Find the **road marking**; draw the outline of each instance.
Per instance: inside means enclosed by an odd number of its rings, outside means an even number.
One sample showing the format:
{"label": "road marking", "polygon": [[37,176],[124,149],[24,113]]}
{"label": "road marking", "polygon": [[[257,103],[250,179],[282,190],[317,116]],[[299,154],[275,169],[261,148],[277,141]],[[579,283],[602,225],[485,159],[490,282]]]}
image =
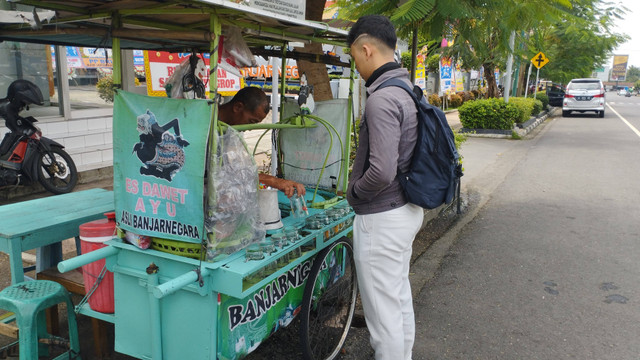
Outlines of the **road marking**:
{"label": "road marking", "polygon": [[635,134],[639,136],[640,138],[640,131],[637,129],[631,124],[612,107],[610,106],[612,105],[607,104],[607,107],[617,115],[631,130],[635,132]]}

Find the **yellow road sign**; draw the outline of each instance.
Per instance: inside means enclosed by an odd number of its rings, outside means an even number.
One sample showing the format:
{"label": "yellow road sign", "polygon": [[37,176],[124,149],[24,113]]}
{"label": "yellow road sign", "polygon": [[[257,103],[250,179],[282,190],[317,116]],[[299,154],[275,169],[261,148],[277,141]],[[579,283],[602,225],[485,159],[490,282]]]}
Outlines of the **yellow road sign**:
{"label": "yellow road sign", "polygon": [[540,52],[532,58],[531,61],[535,67],[539,69],[541,68],[549,62],[549,59],[541,52]]}

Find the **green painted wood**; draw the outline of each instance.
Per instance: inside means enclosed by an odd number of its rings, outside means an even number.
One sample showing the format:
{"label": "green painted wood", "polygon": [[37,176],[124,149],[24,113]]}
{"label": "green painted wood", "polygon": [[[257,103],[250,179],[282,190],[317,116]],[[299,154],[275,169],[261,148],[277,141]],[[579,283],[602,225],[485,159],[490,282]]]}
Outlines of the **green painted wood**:
{"label": "green painted wood", "polygon": [[88,190],[54,196],[1,206],[0,211],[0,251],[7,253],[10,258],[11,273],[12,283],[24,281],[24,273],[22,267],[21,253],[28,250],[57,243],[79,235],[79,226],[84,223],[102,218],[104,213],[114,210],[114,203],[113,192],[102,189],[92,189]]}
{"label": "green painted wood", "polygon": [[54,196],[1,206],[0,207],[0,218],[2,222],[0,229],[0,238],[11,238],[28,236],[37,232],[41,232],[60,227],[60,223],[65,224],[80,217],[92,216],[101,211],[107,212],[114,210],[113,192],[102,189],[91,189],[89,190]]}

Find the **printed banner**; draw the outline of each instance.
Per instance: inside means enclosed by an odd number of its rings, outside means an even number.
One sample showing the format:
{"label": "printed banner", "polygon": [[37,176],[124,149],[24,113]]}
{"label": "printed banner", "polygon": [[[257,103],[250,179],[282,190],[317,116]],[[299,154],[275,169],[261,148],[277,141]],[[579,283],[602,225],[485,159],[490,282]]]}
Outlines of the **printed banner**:
{"label": "printed banner", "polygon": [[452,58],[441,57],[440,62],[440,94],[447,94],[451,91],[452,87]]}
{"label": "printed banner", "polygon": [[132,50],[133,59],[135,71],[138,72],[144,73],[144,67],[145,63],[144,58],[144,51],[142,50]]}
{"label": "printed banner", "polygon": [[[243,68],[243,72],[246,77],[251,78],[255,78],[266,79],[270,82],[273,75],[273,66],[269,64],[262,64],[255,67],[247,67]],[[287,79],[299,79],[298,69],[297,65],[287,65],[285,75]],[[278,72],[280,78],[282,75],[282,68],[278,66]]]}
{"label": "printed banner", "polygon": [[[312,266],[312,260],[307,260],[274,279],[269,283],[243,299],[234,298],[227,295],[221,294],[218,316],[219,332],[217,349],[224,359],[239,359],[256,349],[260,343],[280,328],[288,326],[301,310],[305,286]],[[319,299],[326,291],[328,284],[334,284],[345,275],[345,265],[352,266],[345,257],[347,253],[342,246],[336,246],[324,259],[314,287],[313,299]],[[257,283],[263,279],[259,277],[253,280]]]}
{"label": "printed banner", "polygon": [[464,91],[464,85],[462,69],[462,61],[458,59],[456,62],[455,67],[455,90],[456,92],[460,92]]}
{"label": "printed banner", "polygon": [[[159,96],[166,97],[166,92],[164,86],[169,78],[174,72],[175,68],[183,62],[188,59],[191,53],[174,53],[155,51],[144,51],[144,59],[146,76],[147,94],[151,96]],[[244,79],[228,72],[218,67],[218,93],[224,96],[231,96],[244,87]],[[210,61],[208,53],[198,55],[203,57],[207,70],[198,75],[204,83],[207,97],[209,96],[209,84]]]}
{"label": "printed banner", "polygon": [[[94,48],[66,46],[67,68],[112,68],[112,54],[111,49]],[[52,65],[55,69],[56,64],[55,61],[55,50],[56,46],[50,44],[50,49],[52,56]]]}
{"label": "printed banner", "polygon": [[416,59],[415,80],[415,85],[419,86],[422,90],[425,95],[427,94],[427,85],[426,81],[427,77],[426,64],[428,57],[428,47],[425,45],[418,51]]}
{"label": "printed banner", "polygon": [[[309,260],[284,273],[254,293],[243,299],[234,298],[227,295],[221,294],[218,316],[220,334],[218,342],[218,351],[227,359],[236,359],[240,358],[256,349],[261,342],[280,328],[288,326],[300,311],[306,282],[312,264]],[[256,279],[257,283],[262,279]]]}
{"label": "printed banner", "polygon": [[426,76],[425,63],[426,59],[424,55],[418,53],[417,57],[415,73],[415,82],[414,84],[420,87],[423,91],[423,93],[426,89]]}
{"label": "printed banner", "polygon": [[204,208],[203,203],[205,158],[211,111],[208,101],[197,100],[154,98],[118,90],[114,101],[113,134],[115,204],[117,221],[122,229],[141,235],[199,243],[204,236]]}

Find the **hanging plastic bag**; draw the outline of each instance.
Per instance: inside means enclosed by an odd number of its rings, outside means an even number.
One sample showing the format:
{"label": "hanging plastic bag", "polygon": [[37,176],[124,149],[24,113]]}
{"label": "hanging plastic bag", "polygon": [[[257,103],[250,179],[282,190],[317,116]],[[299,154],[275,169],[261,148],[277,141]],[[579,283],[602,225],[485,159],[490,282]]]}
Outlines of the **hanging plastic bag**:
{"label": "hanging plastic bag", "polygon": [[264,239],[266,233],[259,217],[258,194],[258,175],[257,168],[252,157],[247,150],[243,139],[237,131],[229,127],[223,135],[217,138],[218,150],[214,156],[216,165],[211,171],[213,180],[207,187],[207,191],[214,191],[216,204],[208,204],[205,216],[205,227],[208,233],[215,236],[208,236],[206,261],[214,261],[243,249],[252,244]]}
{"label": "hanging plastic bag", "polygon": [[173,98],[185,98],[189,99],[202,98],[206,98],[206,92],[204,80],[207,76],[207,69],[203,60],[195,54],[193,54],[176,67],[174,72],[169,78],[164,86],[168,97]]}
{"label": "hanging plastic bag", "polygon": [[257,66],[257,62],[243,38],[240,28],[233,26],[229,26],[224,29],[224,34],[220,41],[219,61],[218,61],[221,68],[237,76],[243,77],[242,76],[240,69],[244,67],[253,67]]}

